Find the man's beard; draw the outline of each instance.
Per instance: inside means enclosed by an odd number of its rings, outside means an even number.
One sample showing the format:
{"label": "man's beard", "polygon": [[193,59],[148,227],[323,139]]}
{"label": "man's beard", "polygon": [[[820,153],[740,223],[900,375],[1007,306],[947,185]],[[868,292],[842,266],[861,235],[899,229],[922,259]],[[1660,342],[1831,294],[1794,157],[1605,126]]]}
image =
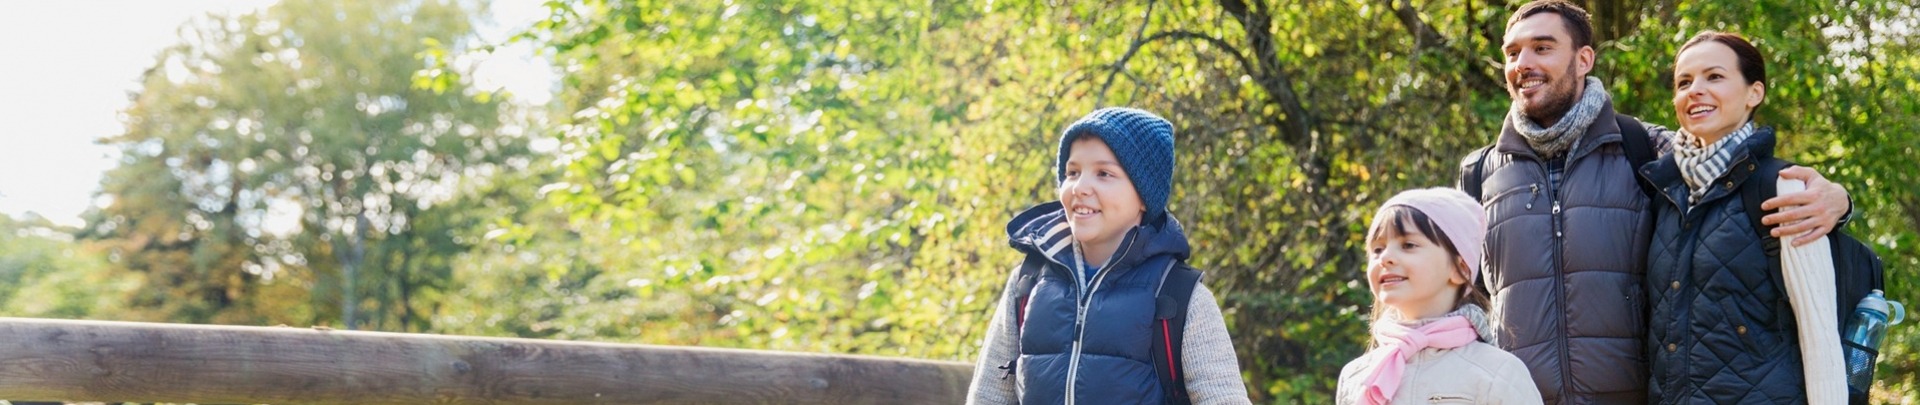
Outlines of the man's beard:
{"label": "man's beard", "polygon": [[1528,103],[1522,100],[1515,100],[1523,103],[1522,112],[1526,118],[1543,127],[1548,127],[1555,124],[1568,113],[1578,101],[1580,96],[1576,88],[1577,82],[1584,79],[1575,75],[1574,66],[1570,64],[1566,72],[1559,78],[1551,82],[1546,90],[1544,101],[1537,103]]}

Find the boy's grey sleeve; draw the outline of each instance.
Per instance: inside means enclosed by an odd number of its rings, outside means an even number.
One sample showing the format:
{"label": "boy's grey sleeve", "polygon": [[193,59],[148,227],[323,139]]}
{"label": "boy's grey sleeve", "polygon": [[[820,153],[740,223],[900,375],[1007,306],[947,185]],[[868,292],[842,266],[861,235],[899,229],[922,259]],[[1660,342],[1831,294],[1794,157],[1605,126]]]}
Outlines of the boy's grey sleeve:
{"label": "boy's grey sleeve", "polygon": [[1184,367],[1186,371],[1185,381],[1192,403],[1199,405],[1228,404],[1251,404],[1240,371],[1238,361],[1219,306],[1212,292],[1203,284],[1196,284],[1194,293],[1189,303],[1182,352]]}
{"label": "boy's grey sleeve", "polygon": [[1010,277],[999,301],[989,325],[980,357],[968,389],[966,404],[992,405],[1019,404],[1013,377],[1001,378],[1006,373],[998,367],[1015,359],[1018,355],[1016,343],[1018,338],[1013,316],[1008,309],[1013,307],[1013,300],[1022,294],[1012,290],[1019,275],[1017,268]]}

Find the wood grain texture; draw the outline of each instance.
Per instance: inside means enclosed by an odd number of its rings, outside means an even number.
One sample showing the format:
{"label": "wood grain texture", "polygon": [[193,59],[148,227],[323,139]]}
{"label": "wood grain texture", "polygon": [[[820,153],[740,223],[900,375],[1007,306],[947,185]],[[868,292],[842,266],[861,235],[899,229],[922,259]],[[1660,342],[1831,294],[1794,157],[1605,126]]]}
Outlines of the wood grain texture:
{"label": "wood grain texture", "polygon": [[966,363],[782,352],[286,328],[0,318],[0,399],[31,400],[308,404],[835,404],[962,403],[973,368]]}

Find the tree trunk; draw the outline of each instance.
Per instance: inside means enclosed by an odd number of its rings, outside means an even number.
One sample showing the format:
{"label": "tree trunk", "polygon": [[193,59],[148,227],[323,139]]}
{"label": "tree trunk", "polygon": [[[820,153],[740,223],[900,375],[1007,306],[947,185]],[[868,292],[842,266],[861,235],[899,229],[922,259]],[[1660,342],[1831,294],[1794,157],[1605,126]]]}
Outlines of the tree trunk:
{"label": "tree trunk", "polygon": [[363,206],[355,215],[356,221],[351,233],[341,236],[346,249],[336,250],[336,256],[340,258],[342,269],[342,329],[356,329],[358,322],[358,306],[359,300],[356,290],[357,273],[364,259],[366,238],[366,228],[370,226],[370,222],[366,216]]}

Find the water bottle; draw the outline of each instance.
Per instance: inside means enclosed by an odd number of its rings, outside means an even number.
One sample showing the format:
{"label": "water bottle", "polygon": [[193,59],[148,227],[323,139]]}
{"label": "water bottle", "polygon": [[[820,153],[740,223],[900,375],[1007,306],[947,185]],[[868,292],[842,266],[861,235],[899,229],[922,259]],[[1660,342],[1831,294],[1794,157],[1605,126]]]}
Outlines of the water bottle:
{"label": "water bottle", "polygon": [[1882,344],[1889,326],[1900,323],[1904,318],[1904,306],[1898,302],[1888,301],[1881,290],[1874,290],[1859,302],[1853,314],[1849,317],[1843,338],[1847,342],[1844,346],[1849,388],[1858,392],[1866,393],[1871,386],[1877,352]]}

